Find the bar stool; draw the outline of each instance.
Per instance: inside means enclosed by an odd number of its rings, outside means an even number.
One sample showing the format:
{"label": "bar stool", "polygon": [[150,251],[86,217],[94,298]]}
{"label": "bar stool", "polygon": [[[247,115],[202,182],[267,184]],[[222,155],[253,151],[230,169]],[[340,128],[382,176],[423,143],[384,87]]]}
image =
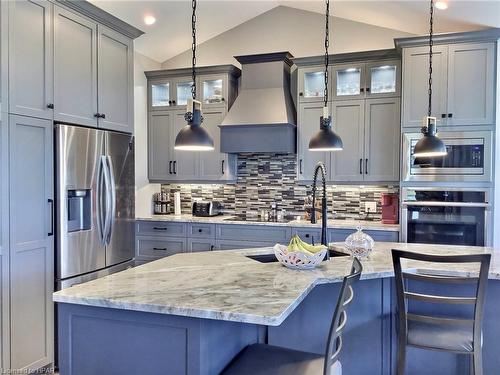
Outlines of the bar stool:
{"label": "bar stool", "polygon": [[352,285],[359,280],[362,270],[362,266],[358,259],[354,259],[350,274],[344,278],[339,297],[330,328],[325,356],[263,344],[257,344],[249,345],[238,354],[221,374],[226,375],[341,375],[342,369],[339,357],[342,346],[342,334],[347,322],[347,306],[353,301],[354,295]]}
{"label": "bar stool", "polygon": [[[485,254],[445,256],[420,254],[393,249],[392,253],[398,305],[398,341],[397,374],[403,375],[405,371],[407,345],[423,349],[443,351],[471,356],[471,373],[475,375],[482,375],[482,322],[486,288],[491,255]],[[442,276],[402,271],[401,259],[417,261],[452,264],[479,263],[479,277],[464,277]],[[469,305],[471,311],[469,319],[455,316],[438,315],[439,311],[433,314],[428,313],[422,314],[409,311],[408,300],[423,304],[438,304]],[[431,286],[448,285],[447,296],[442,294],[424,294],[412,291],[408,287],[408,280],[418,281],[420,285]],[[457,288],[468,284],[474,291],[471,296],[464,296],[464,291]],[[460,293],[449,294],[454,290]],[[455,284],[454,288],[449,284]]]}

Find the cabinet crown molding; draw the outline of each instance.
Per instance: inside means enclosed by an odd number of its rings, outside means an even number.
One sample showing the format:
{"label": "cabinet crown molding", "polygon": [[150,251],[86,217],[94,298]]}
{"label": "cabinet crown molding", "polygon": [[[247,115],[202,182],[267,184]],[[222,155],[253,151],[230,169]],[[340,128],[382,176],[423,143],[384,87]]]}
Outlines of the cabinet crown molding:
{"label": "cabinet crown molding", "polygon": [[[473,42],[485,42],[489,41],[498,42],[500,39],[500,28],[487,28],[487,29],[475,31],[455,33],[447,33],[437,34],[433,36],[434,44],[449,44]],[[422,36],[398,38],[394,39],[394,44],[397,49],[426,45],[429,43],[429,35],[422,35]]]}
{"label": "cabinet crown molding", "polygon": [[53,0],[56,4],[60,4],[81,14],[126,36],[132,39],[135,39],[144,34],[144,32],[125,22],[85,0]]}

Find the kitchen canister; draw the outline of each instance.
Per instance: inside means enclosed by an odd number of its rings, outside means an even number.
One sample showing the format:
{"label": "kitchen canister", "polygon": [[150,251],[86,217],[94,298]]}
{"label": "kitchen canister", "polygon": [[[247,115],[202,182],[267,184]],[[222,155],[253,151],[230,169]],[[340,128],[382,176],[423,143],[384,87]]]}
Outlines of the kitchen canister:
{"label": "kitchen canister", "polygon": [[174,195],[174,214],[177,215],[181,215],[181,201],[180,192],[175,192]]}

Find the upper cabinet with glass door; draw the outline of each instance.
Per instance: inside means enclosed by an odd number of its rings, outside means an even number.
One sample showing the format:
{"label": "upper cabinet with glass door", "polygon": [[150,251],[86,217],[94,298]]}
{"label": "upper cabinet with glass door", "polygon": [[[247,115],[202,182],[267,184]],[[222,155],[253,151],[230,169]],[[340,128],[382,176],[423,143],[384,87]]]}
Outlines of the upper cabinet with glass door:
{"label": "upper cabinet with glass door", "polygon": [[148,96],[149,106],[150,110],[164,110],[169,109],[172,105],[172,97],[171,93],[172,81],[164,80],[156,80],[148,82],[148,89],[149,93]]}
{"label": "upper cabinet with glass door", "polygon": [[320,102],[324,100],[324,90],[325,86],[324,81],[325,77],[324,66],[316,66],[314,67],[306,67],[304,68],[300,67],[298,71],[298,101],[303,103],[306,102]]}
{"label": "upper cabinet with glass door", "polygon": [[340,65],[334,66],[333,71],[333,96],[335,100],[358,99],[368,97],[394,97],[400,95],[400,86],[401,66],[399,61],[385,61]]}
{"label": "upper cabinet with glass door", "polygon": [[203,107],[220,106],[225,104],[229,100],[228,95],[229,91],[228,84],[227,75],[217,74],[212,75],[205,75],[199,77],[198,88],[199,96]]}

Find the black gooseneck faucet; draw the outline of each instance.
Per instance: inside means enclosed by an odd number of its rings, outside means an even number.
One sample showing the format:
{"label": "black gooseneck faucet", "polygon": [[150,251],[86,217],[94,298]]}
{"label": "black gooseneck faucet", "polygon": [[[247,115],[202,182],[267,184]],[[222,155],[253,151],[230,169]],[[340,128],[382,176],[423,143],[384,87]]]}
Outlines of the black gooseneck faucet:
{"label": "black gooseneck faucet", "polygon": [[[318,162],[315,168],[314,175],[312,190],[312,196],[311,223],[314,224],[316,223],[316,209],[315,205],[316,201],[317,183],[318,174],[321,170],[322,180],[323,195],[322,198],[322,219],[321,240],[321,244],[327,246],[327,203],[326,180],[326,170],[325,166],[322,162]],[[329,251],[326,252],[325,261],[330,259]]]}

